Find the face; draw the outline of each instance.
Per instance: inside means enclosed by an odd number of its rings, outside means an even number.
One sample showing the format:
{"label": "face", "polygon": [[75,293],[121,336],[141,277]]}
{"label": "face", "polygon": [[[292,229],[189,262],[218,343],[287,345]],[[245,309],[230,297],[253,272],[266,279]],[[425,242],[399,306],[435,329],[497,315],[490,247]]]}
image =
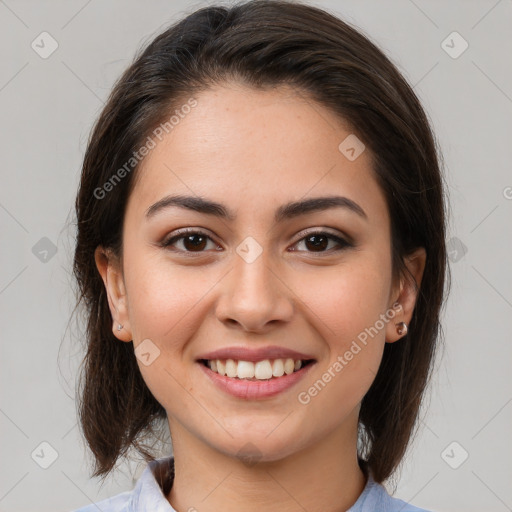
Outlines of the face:
{"label": "face", "polygon": [[[136,361],[151,392],[167,411],[172,436],[187,435],[203,446],[234,456],[250,441],[263,459],[276,461],[331,435],[355,433],[360,402],[375,378],[386,342],[399,340],[395,323],[410,320],[416,293],[406,282],[392,282],[390,223],[385,198],[374,177],[368,148],[355,159],[338,147],[352,133],[349,126],[325,108],[287,88],[259,91],[232,84],[213,88],[196,96],[197,103],[145,158],[127,206],[123,230],[123,266],[98,249],[96,261],[108,291],[115,335],[123,342],[132,340],[137,351],[146,355]],[[296,351],[315,359],[291,385],[274,395],[242,398],[220,388],[198,358],[214,350],[235,347],[257,349],[273,346]],[[219,207],[199,212],[161,199],[178,195],[219,203],[229,215],[221,216]],[[406,261],[419,282],[425,261],[421,250]],[[317,201],[316,208],[286,208],[282,206],[327,197],[342,197],[330,205]],[[401,309],[392,307],[399,300]]]}

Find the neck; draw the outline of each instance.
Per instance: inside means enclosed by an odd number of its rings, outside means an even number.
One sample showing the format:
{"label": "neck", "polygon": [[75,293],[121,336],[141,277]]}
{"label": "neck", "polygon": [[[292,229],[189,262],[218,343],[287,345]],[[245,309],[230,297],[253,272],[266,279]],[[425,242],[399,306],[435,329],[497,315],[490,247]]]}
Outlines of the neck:
{"label": "neck", "polygon": [[203,512],[232,512],[242,510],[246,512],[259,512],[263,509],[267,512],[297,511],[320,512],[339,512],[348,510],[357,500],[366,485],[367,478],[359,466],[357,458],[357,423],[349,428],[346,423],[336,431],[303,449],[285,457],[270,461],[257,458],[250,461],[227,455],[201,442],[178,424],[172,424],[171,429],[174,450],[175,478],[167,499],[175,510],[199,510]]}

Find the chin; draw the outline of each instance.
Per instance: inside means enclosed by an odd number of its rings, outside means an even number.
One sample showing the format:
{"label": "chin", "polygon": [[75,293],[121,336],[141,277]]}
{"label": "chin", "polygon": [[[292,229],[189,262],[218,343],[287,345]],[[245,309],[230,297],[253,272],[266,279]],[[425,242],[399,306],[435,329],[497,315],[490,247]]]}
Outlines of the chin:
{"label": "chin", "polygon": [[276,424],[264,433],[255,434],[249,430],[246,430],[244,435],[239,435],[228,439],[225,444],[212,445],[225,455],[239,460],[245,465],[249,467],[258,463],[279,461],[299,451],[301,447],[290,441],[294,437],[287,434],[284,429],[279,437],[276,431],[272,432]]}

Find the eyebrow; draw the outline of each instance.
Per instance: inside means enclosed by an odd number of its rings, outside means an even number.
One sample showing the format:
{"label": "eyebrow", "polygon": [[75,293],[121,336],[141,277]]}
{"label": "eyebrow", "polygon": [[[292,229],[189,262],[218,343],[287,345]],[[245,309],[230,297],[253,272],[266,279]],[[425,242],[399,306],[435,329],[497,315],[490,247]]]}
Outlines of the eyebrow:
{"label": "eyebrow", "polygon": [[[299,201],[290,202],[281,206],[275,211],[274,222],[277,223],[295,218],[306,214],[334,208],[345,208],[355,213],[359,216],[367,220],[368,218],[362,207],[352,200],[346,197],[340,196],[327,196],[323,197],[317,197]],[[236,220],[236,215],[225,206],[217,202],[197,196],[174,195],[164,197],[149,207],[146,211],[145,217],[148,219],[154,216],[158,213],[170,207],[177,207],[213,216],[230,221]]]}

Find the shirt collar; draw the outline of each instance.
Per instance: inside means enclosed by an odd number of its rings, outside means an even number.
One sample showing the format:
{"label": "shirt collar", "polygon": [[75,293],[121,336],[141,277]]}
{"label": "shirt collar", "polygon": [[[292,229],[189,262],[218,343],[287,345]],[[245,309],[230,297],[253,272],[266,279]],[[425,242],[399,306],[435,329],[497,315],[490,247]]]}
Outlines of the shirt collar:
{"label": "shirt collar", "polygon": [[[159,458],[149,462],[139,479],[134,489],[127,508],[127,512],[176,512],[174,508],[171,506],[163,492],[161,485],[157,479],[161,480],[165,474],[169,474],[169,467],[172,468],[171,476],[173,480],[174,472],[173,473],[174,464],[174,460],[172,456]],[[169,489],[172,484],[172,479],[169,483]]]}
{"label": "shirt collar", "polygon": [[[171,488],[174,477],[174,458],[171,456],[159,458],[149,462],[139,479],[132,493],[126,512],[176,512],[167,500],[162,487],[165,478],[168,480],[165,486],[168,490]],[[374,501],[382,497],[382,492],[378,492],[380,485],[374,481],[371,471],[368,471],[368,475],[367,482],[363,491],[356,501],[346,512],[363,512],[367,510],[373,510]]]}

